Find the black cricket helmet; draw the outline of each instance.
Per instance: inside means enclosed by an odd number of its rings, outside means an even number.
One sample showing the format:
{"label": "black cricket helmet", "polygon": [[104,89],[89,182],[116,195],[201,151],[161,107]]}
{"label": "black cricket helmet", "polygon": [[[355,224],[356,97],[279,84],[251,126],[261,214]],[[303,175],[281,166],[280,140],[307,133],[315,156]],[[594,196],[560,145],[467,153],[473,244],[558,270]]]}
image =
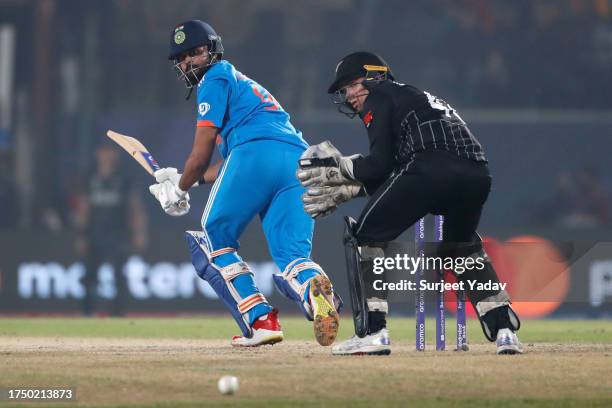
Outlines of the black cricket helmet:
{"label": "black cricket helmet", "polygon": [[356,115],[356,113],[346,99],[346,91],[344,87],[357,78],[365,77],[364,86],[372,86],[382,81],[394,78],[388,65],[380,56],[370,52],[361,51],[352,53],[342,58],[336,66],[335,75],[335,79],[328,89],[328,93],[331,94],[332,100],[335,104],[339,105],[339,111],[352,117]]}
{"label": "black cricket helmet", "polygon": [[[222,58],[224,50],[220,37],[210,25],[200,20],[191,20],[180,24],[173,30],[170,43],[170,49],[168,59],[172,61],[180,80],[184,81],[187,88],[191,88],[197,85],[208,68]],[[180,65],[180,56],[186,54],[193,56],[198,55],[199,48],[206,45],[209,56],[208,63],[204,66],[195,66],[191,64],[184,72]]]}

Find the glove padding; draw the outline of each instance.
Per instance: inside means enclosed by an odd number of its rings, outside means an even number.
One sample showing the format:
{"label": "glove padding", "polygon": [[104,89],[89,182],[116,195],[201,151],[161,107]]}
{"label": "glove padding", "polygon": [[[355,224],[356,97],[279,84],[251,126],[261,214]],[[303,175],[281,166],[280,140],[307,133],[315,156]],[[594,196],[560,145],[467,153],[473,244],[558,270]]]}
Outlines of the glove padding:
{"label": "glove padding", "polygon": [[162,208],[166,213],[172,216],[181,216],[187,214],[190,208],[189,201],[190,198],[188,193],[182,190],[168,178],[164,181],[150,186],[149,190],[155,197],[159,201]]}
{"label": "glove padding", "polygon": [[355,183],[338,186],[310,187],[302,196],[302,200],[305,212],[315,219],[324,217],[332,213],[336,210],[338,205],[351,199],[358,195],[362,185]]}
{"label": "glove padding", "polygon": [[310,146],[302,155],[299,161],[299,167],[296,173],[297,178],[304,187],[317,186],[337,186],[354,182],[352,159],[349,157],[343,157],[339,151],[328,140],[317,145]]}
{"label": "glove padding", "polygon": [[155,171],[154,176],[157,182],[158,183],[162,183],[165,181],[169,181],[178,187],[181,175],[176,168],[168,167],[164,168]]}
{"label": "glove padding", "polygon": [[302,154],[300,159],[316,159],[333,158],[338,159],[342,156],[341,152],[329,141],[327,140],[323,142],[315,145],[309,146],[303,154]]}
{"label": "glove padding", "polygon": [[[162,183],[165,181],[169,181],[174,185],[178,186],[182,175],[176,168],[168,167],[167,168],[163,168],[154,172],[154,176],[157,182],[158,183]],[[200,185],[199,180],[192,185],[193,188]]]}

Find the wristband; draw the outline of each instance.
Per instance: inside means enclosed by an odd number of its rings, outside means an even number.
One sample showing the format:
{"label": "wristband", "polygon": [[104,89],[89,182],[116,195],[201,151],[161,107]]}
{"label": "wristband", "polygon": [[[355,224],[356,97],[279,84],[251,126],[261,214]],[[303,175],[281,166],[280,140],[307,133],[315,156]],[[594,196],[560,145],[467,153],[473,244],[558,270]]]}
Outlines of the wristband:
{"label": "wristband", "polygon": [[187,195],[187,191],[182,190],[178,185],[175,185],[175,191],[179,197],[183,198]]}

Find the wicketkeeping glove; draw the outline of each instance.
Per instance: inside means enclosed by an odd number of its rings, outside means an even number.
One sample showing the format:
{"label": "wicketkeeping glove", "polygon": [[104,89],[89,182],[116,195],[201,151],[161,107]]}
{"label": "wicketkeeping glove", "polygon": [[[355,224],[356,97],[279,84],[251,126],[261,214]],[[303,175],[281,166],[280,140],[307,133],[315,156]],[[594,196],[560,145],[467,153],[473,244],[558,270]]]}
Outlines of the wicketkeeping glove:
{"label": "wicketkeeping glove", "polygon": [[299,161],[299,166],[296,175],[304,187],[317,186],[336,186],[350,183],[354,181],[352,157],[343,157],[337,148],[334,147],[328,140],[319,144],[309,147],[302,155]]}
{"label": "wicketkeeping glove", "polygon": [[338,205],[351,199],[359,194],[362,187],[358,184],[346,184],[348,185],[320,187],[310,187],[302,196],[302,201],[304,205],[304,210],[313,218],[321,218],[327,216],[337,209]]}

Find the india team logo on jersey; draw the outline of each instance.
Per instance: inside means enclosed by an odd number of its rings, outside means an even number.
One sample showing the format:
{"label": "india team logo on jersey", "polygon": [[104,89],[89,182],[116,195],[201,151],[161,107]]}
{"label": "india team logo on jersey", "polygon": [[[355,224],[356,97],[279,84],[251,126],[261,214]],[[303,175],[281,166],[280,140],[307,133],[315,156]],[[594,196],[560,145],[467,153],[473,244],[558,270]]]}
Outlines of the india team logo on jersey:
{"label": "india team logo on jersey", "polygon": [[203,102],[198,105],[198,110],[200,115],[203,116],[210,110],[210,104]]}

